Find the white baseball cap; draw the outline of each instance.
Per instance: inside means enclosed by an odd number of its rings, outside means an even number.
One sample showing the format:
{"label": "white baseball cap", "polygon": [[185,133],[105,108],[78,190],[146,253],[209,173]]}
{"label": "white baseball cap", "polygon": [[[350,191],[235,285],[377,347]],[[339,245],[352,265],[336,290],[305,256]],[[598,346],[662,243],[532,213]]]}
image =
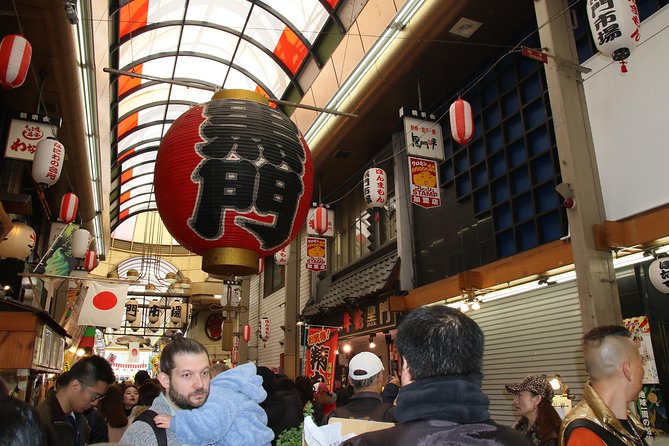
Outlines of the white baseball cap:
{"label": "white baseball cap", "polygon": [[354,380],[363,380],[372,377],[380,372],[384,369],[382,362],[374,353],[368,352],[361,352],[352,358],[349,364],[349,377]]}

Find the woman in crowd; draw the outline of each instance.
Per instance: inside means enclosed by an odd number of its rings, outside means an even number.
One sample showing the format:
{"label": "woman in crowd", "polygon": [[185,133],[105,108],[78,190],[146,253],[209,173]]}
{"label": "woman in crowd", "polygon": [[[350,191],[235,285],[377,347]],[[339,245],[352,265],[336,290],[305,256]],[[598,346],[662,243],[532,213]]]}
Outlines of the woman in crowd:
{"label": "woman in crowd", "polygon": [[125,413],[124,404],[124,397],[117,386],[109,386],[103,398],[99,401],[98,406],[99,411],[104,415],[107,421],[109,440],[111,442],[118,442],[129,425],[128,418]]}
{"label": "woman in crowd", "polygon": [[139,392],[138,388],[134,385],[126,385],[123,394],[123,406],[125,413],[126,417],[131,415],[132,409],[139,403]]}
{"label": "woman in crowd", "polygon": [[537,446],[557,446],[558,434],[561,422],[561,418],[551,404],[553,396],[553,389],[544,376],[530,375],[517,384],[507,384],[505,387],[508,392],[515,395],[514,400],[514,405],[519,418],[512,427],[522,432]]}

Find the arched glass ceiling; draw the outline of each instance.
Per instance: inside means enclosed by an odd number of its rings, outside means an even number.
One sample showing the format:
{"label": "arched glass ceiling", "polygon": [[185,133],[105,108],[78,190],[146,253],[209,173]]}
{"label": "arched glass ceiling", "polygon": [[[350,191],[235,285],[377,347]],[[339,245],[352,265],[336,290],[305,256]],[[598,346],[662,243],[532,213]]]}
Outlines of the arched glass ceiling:
{"label": "arched glass ceiling", "polygon": [[[315,55],[314,46],[331,21],[341,27],[334,13],[342,0],[118,0],[118,7],[114,15],[114,36],[110,50],[113,68],[140,74],[223,88],[241,88],[259,92],[272,98],[286,99],[288,94],[301,96],[303,92],[296,79],[308,60],[313,60],[319,68],[323,62]],[[143,212],[156,209],[153,193],[153,170],[159,142],[173,121],[192,105],[208,101],[212,94],[210,90],[156,82],[150,80],[113,75],[111,79],[112,157],[111,225],[113,231],[125,220]]]}

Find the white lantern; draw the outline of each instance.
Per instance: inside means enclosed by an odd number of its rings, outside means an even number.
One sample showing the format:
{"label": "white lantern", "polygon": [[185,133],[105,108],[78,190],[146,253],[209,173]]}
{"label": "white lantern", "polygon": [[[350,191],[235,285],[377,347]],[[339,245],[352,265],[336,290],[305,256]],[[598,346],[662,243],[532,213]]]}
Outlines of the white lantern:
{"label": "white lantern", "polygon": [[160,326],[161,312],[160,308],[161,306],[158,300],[154,299],[149,303],[148,308],[148,316],[149,326],[150,330],[155,332]]}
{"label": "white lantern", "polygon": [[289,257],[289,254],[288,247],[284,247],[275,253],[274,256],[275,264],[282,266],[283,266],[287,265]]}
{"label": "white lantern", "polygon": [[181,301],[173,301],[170,307],[170,321],[174,327],[175,326],[181,324],[182,314],[183,307]]}
{"label": "white lantern", "polygon": [[126,322],[132,323],[141,318],[138,318],[139,315],[138,310],[139,306],[137,301],[134,299],[127,300],[125,305],[126,313]]}
{"label": "white lantern", "polygon": [[88,250],[90,237],[90,233],[88,230],[80,228],[75,231],[72,238],[71,251],[72,256],[76,258],[84,258]]}
{"label": "white lantern", "polygon": [[86,271],[91,272],[98,264],[98,260],[96,251],[90,250],[86,253],[84,263],[84,267]]}
{"label": "white lantern", "polygon": [[264,317],[260,319],[259,324],[259,336],[262,341],[265,342],[269,339],[270,333],[270,322],[268,318]]}
{"label": "white lantern", "polygon": [[656,289],[662,293],[669,294],[669,258],[664,257],[654,260],[649,266],[648,273],[651,282]]}
{"label": "white lantern", "polygon": [[386,204],[387,196],[387,177],[385,171],[380,168],[370,168],[365,173],[363,179],[364,196],[367,208],[373,208],[382,207]]}
{"label": "white lantern", "polygon": [[189,324],[190,320],[192,304],[188,303],[182,303],[182,313],[181,324],[185,326]]}
{"label": "white lantern", "polygon": [[32,168],[32,176],[36,183],[45,186],[50,186],[56,183],[61,175],[63,163],[65,158],[65,151],[64,146],[54,138],[48,137],[38,143],[34,156]]}
{"label": "white lantern", "polygon": [[13,222],[13,226],[12,228],[3,241],[0,241],[0,258],[12,258],[20,260],[23,260],[31,254],[36,244],[36,233],[31,227],[24,223],[18,222]]}
{"label": "white lantern", "polygon": [[636,46],[640,39],[640,22],[636,0],[610,0],[606,1],[594,0],[587,0],[587,12],[591,33],[598,50],[604,55],[622,63],[621,70],[625,72],[624,61]]}

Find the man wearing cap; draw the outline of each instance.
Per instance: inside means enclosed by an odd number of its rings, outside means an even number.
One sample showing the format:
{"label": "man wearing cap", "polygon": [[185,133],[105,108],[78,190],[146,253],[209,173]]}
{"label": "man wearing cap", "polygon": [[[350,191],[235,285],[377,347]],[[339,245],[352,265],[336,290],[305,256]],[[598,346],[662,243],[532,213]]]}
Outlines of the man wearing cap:
{"label": "man wearing cap", "polygon": [[505,387],[508,392],[515,395],[514,400],[514,406],[519,417],[512,427],[526,435],[536,446],[556,446],[561,422],[561,418],[551,403],[554,395],[553,389],[545,377],[536,375],[530,375],[523,379],[520,383],[508,384]]}
{"label": "man wearing cap", "polygon": [[585,363],[590,380],[586,385],[583,394],[583,400],[564,418],[559,435],[559,444],[565,446],[605,445],[614,446],[646,446],[644,439],[645,432],[642,425],[630,412],[628,408],[629,403],[636,400],[642,387],[642,380],[644,372],[642,360],[638,348],[627,329],[621,326],[604,326],[594,328],[584,335],[583,340]]}
{"label": "man wearing cap", "polygon": [[349,363],[349,381],[354,389],[354,394],[345,406],[337,408],[324,418],[323,423],[325,425],[330,417],[358,419],[387,422],[395,422],[393,411],[394,406],[383,402],[381,392],[384,368],[380,359],[374,354],[370,352],[363,352],[354,356]]}
{"label": "man wearing cap", "polygon": [[531,446],[531,442],[522,434],[508,427],[498,425],[491,419],[488,409],[490,399],[481,391],[483,348],[484,336],[479,326],[470,318],[458,310],[444,305],[435,305],[414,310],[400,323],[396,340],[396,348],[401,360],[401,388],[393,414],[398,423],[392,428],[365,433],[341,443],[346,446],[363,446],[419,445],[423,446],[460,445]]}

